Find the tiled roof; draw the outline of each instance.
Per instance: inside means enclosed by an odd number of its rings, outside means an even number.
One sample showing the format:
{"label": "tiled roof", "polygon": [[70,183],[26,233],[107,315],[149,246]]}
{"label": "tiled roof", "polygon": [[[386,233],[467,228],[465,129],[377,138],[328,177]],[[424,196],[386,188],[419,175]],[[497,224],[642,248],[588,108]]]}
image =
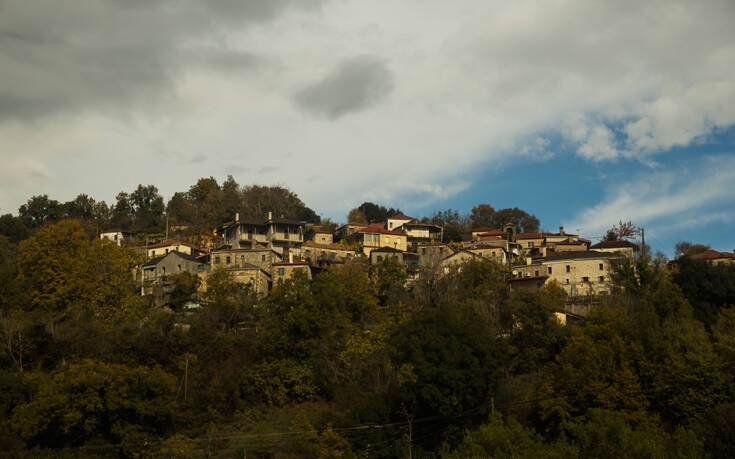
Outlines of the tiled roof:
{"label": "tiled roof", "polygon": [[691,259],[701,259],[705,260],[710,259],[735,259],[735,254],[727,252],[721,252],[710,249],[700,253],[690,256]]}
{"label": "tiled roof", "polygon": [[181,245],[185,246],[201,251],[206,251],[203,249],[188,243],[176,240],[170,239],[153,245],[147,246],[147,249],[153,249],[172,246],[173,245]]}
{"label": "tiled roof", "polygon": [[579,241],[581,240],[574,241],[569,238],[566,239],[562,241],[556,242],[557,245],[585,245],[587,244],[583,241]]}
{"label": "tiled roof", "polygon": [[486,244],[479,243],[481,244],[476,244],[472,246],[466,248],[466,250],[476,250],[495,249],[504,250],[502,247]]}
{"label": "tiled roof", "polygon": [[388,247],[380,247],[382,248],[375,249],[371,251],[371,255],[373,253],[401,253],[405,252],[399,249]]}
{"label": "tiled roof", "polygon": [[391,219],[406,220],[416,220],[415,218],[408,216],[404,214],[398,214],[387,218]]}
{"label": "tiled roof", "polygon": [[143,266],[152,266],[157,264],[165,258],[169,256],[175,255],[186,260],[192,261],[198,263],[203,263],[195,257],[194,257],[185,253],[173,250],[167,253],[167,254],[156,257],[143,264]]}
{"label": "tiled roof", "polygon": [[330,231],[319,228],[315,228],[314,230],[313,228],[314,233],[321,234],[332,234],[332,232]]}
{"label": "tiled roof", "polygon": [[470,230],[472,233],[485,232],[489,232],[500,231],[495,228],[487,227],[480,227],[478,228],[473,228]]}
{"label": "tiled roof", "polygon": [[590,250],[592,251],[582,251],[560,252],[556,252],[551,255],[547,255],[545,259],[547,261],[551,261],[579,259],[609,258],[617,258],[621,256],[620,254],[611,253],[607,252],[600,252]]}
{"label": "tiled roof", "polygon": [[[507,233],[501,230],[491,230],[479,234],[478,236],[482,237],[485,236],[505,236],[508,234]],[[477,232],[474,229],[473,232]]]}
{"label": "tiled roof", "polygon": [[518,239],[543,239],[544,237],[554,235],[551,233],[520,233],[515,237]]}
{"label": "tiled roof", "polygon": [[368,226],[362,229],[358,230],[358,232],[363,233],[377,233],[390,235],[403,236],[405,237],[407,235],[405,233],[394,231],[388,230],[384,228],[383,223],[375,223]]}
{"label": "tiled roof", "polygon": [[619,240],[615,241],[603,241],[593,245],[589,248],[594,249],[600,249],[621,248],[632,248],[637,249],[638,245],[629,241],[625,240]]}

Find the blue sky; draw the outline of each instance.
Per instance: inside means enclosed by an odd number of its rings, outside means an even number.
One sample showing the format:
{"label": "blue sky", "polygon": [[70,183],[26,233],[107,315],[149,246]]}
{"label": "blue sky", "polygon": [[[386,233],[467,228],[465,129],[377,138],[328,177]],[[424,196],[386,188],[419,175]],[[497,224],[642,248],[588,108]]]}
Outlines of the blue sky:
{"label": "blue sky", "polygon": [[670,254],[679,239],[707,243],[720,250],[734,249],[732,184],[735,173],[735,3],[731,0],[669,0],[605,2],[513,0],[407,0],[399,2],[367,2],[360,0],[259,0],[235,2],[195,0],[131,2],[76,0],[59,9],[56,0],[4,0],[0,20],[0,213],[13,212],[32,195],[45,194],[66,201],[83,192],[110,203],[119,191],[131,191],[139,184],[155,184],[165,198],[188,188],[200,177],[233,175],[240,184],[287,185],[319,214],[342,221],[352,207],[369,200],[420,215],[449,207],[465,212],[478,203],[520,207],[537,215],[547,230],[563,225],[593,239],[622,218],[644,227],[651,246]]}

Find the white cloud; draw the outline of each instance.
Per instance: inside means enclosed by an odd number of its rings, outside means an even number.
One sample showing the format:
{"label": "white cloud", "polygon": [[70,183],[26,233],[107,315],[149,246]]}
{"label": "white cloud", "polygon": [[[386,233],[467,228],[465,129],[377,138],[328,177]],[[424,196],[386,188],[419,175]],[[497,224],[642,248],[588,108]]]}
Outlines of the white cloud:
{"label": "white cloud", "polygon": [[638,226],[645,226],[648,234],[664,234],[686,226],[693,222],[702,225],[716,221],[728,221],[735,216],[735,211],[722,211],[721,208],[732,209],[735,204],[735,196],[732,191],[735,180],[735,156],[706,157],[696,166],[690,165],[666,172],[647,173],[628,181],[623,181],[612,188],[600,204],[584,210],[570,221],[563,223],[569,228],[580,228],[582,233],[590,237],[602,236],[605,231],[620,221],[631,221]]}
{"label": "white cloud", "polygon": [[[697,3],[678,1],[603,3],[574,0],[557,2],[468,0],[456,2],[433,0],[394,2],[333,1],[311,2],[316,8],[288,8],[301,2],[246,2],[249,6],[225,8],[219,3],[185,2],[177,9],[166,2],[140,2],[112,16],[97,2],[84,15],[58,8],[27,7],[21,0],[2,3],[4,22],[15,35],[0,34],[0,59],[10,78],[0,83],[0,119],[0,157],[23,157],[3,163],[8,176],[20,176],[33,168],[50,171],[44,183],[20,180],[3,186],[2,211],[13,210],[30,195],[44,192],[65,200],[82,190],[104,200],[141,182],[157,184],[166,196],[186,188],[201,176],[234,174],[239,183],[286,183],[319,212],[340,218],[367,196],[383,197],[392,206],[438,202],[467,188],[478,166],[520,156],[543,160],[553,155],[542,133],[558,132],[591,162],[633,157],[650,164],[654,154],[707,137],[715,128],[735,124],[735,31],[735,5],[730,1]],[[343,84],[336,93],[318,82],[341,82],[340,65],[362,56],[374,56],[373,77],[366,83],[346,72],[370,97]],[[291,98],[316,84],[318,95],[307,98],[306,111]]]}

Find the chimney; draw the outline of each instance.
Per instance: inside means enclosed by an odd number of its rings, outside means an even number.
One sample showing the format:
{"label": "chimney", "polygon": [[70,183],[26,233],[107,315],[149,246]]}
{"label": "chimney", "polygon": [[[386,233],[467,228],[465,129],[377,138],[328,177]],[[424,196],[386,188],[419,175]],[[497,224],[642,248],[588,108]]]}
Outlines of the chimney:
{"label": "chimney", "polygon": [[532,263],[532,258],[530,257],[526,257],[526,265],[531,265]]}
{"label": "chimney", "polygon": [[235,221],[238,222],[239,222],[239,212],[235,214]]}
{"label": "chimney", "polygon": [[564,232],[564,228],[565,227],[561,226],[559,228],[559,233],[560,235],[564,235],[565,234]]}
{"label": "chimney", "polygon": [[293,253],[289,252],[289,263],[292,264],[293,262]]}
{"label": "chimney", "polygon": [[272,212],[269,211],[267,215],[268,215],[268,219],[269,221],[272,220]]}

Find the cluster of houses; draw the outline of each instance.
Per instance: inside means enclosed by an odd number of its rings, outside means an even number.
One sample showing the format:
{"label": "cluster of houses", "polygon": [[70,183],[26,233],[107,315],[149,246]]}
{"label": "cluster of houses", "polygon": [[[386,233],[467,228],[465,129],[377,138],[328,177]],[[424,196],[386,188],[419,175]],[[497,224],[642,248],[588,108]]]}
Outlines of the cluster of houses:
{"label": "cluster of houses", "polygon": [[[611,277],[615,264],[626,257],[633,257],[637,245],[628,241],[607,241],[592,245],[590,241],[564,231],[562,226],[557,233],[518,233],[515,225],[509,224],[502,228],[474,228],[462,243],[443,243],[443,227],[425,223],[405,215],[395,215],[380,223],[348,223],[333,231],[307,226],[302,222],[274,217],[270,212],[265,220],[241,220],[237,214],[233,221],[223,224],[214,231],[218,245],[207,250],[179,240],[168,239],[143,247],[148,260],[136,270],[136,277],[140,282],[142,294],[150,294],[156,286],[166,285],[167,276],[184,271],[200,276],[205,290],[207,276],[216,268],[228,269],[235,280],[250,284],[259,295],[264,295],[281,280],[301,272],[309,278],[329,266],[362,257],[374,265],[391,258],[406,266],[410,281],[421,275],[422,267],[446,273],[470,260],[488,259],[508,268],[510,290],[537,289],[553,281],[560,285],[570,297],[604,294],[610,291]],[[100,235],[121,244],[132,237],[129,233],[110,231]]]}

